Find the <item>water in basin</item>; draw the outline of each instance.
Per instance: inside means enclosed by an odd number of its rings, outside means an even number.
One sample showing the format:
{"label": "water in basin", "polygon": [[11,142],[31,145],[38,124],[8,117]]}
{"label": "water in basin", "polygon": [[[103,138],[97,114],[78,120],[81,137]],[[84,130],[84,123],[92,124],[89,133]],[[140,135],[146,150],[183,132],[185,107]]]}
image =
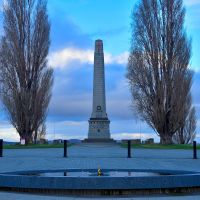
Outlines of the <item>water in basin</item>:
{"label": "water in basin", "polygon": [[[76,172],[68,171],[64,171],[60,172],[52,172],[38,173],[34,173],[22,174],[20,175],[30,176],[34,176],[51,177],[87,177],[98,176],[98,172],[84,171],[74,171]],[[122,171],[109,171],[103,172],[102,170],[102,174],[100,176],[118,177],[138,177],[155,176],[166,175],[170,175],[170,174],[151,172],[146,172]]]}

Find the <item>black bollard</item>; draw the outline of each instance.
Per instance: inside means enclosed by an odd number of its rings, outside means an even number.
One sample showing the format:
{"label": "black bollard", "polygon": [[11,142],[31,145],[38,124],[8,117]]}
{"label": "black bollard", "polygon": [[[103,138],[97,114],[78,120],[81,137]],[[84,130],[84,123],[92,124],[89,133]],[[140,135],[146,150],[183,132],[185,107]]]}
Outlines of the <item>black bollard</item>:
{"label": "black bollard", "polygon": [[131,140],[128,140],[128,158],[131,158]]}
{"label": "black bollard", "polygon": [[64,140],[64,157],[67,157],[67,140]]}
{"label": "black bollard", "polygon": [[193,159],[197,159],[197,154],[196,141],[193,141]]}
{"label": "black bollard", "polygon": [[3,157],[3,139],[0,139],[0,157]]}

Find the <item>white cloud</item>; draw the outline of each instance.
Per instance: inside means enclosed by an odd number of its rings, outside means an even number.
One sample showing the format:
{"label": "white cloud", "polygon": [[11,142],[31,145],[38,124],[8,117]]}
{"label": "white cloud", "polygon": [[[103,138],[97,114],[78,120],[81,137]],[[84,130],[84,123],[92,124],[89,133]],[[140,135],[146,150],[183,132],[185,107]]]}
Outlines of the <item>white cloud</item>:
{"label": "white cloud", "polygon": [[77,139],[82,140],[86,138],[86,136],[80,135],[73,135],[61,133],[55,132],[57,133],[53,134],[51,133],[46,135],[46,139],[50,140],[63,139],[61,140],[67,139],[68,140],[73,139]]}
{"label": "white cloud", "polygon": [[62,68],[69,67],[70,62],[74,61],[78,61],[81,63],[93,63],[93,54],[92,50],[84,50],[73,48],[66,48],[64,49],[59,51],[53,52],[50,54],[49,59],[49,65],[54,68]]}
{"label": "white cloud", "polygon": [[185,5],[188,6],[200,5],[200,0],[184,0]]}
{"label": "white cloud", "polygon": [[4,128],[6,127],[2,128],[1,126],[0,133],[0,138],[4,140],[5,141],[15,142],[19,142],[20,138],[18,133],[17,133],[15,129],[10,127],[11,128]]}
{"label": "white cloud", "polygon": [[105,56],[105,64],[119,64],[126,65],[126,64],[128,60],[129,53],[127,52],[125,52],[116,56],[111,55],[113,54],[105,53],[104,58]]}
{"label": "white cloud", "polygon": [[[197,119],[197,121],[196,126],[199,127],[200,127],[200,119]],[[199,104],[198,106],[200,106]],[[196,105],[195,107],[197,107]]]}
{"label": "white cloud", "polygon": [[[84,63],[93,64],[94,60],[94,51],[90,49],[87,49],[87,50],[70,47],[68,48],[66,48],[59,51],[52,52],[49,56],[49,65],[54,68],[68,68],[70,67],[70,63],[74,61],[79,61],[77,62]],[[104,54],[105,60],[105,64],[122,64],[126,65],[128,58],[128,52],[125,52],[119,55],[115,56],[109,53],[105,52]]]}
{"label": "white cloud", "polygon": [[62,126],[66,127],[70,127],[68,126],[74,127],[78,127],[86,125],[84,124],[88,124],[88,122],[87,121],[60,121],[56,122],[48,122],[48,125],[51,126],[64,127]]}
{"label": "white cloud", "polygon": [[[150,138],[154,138],[155,143],[156,142],[159,142],[160,140],[158,136],[154,133],[115,133],[110,135],[112,136],[111,137],[116,140],[131,139],[142,139],[140,140],[144,141]],[[86,135],[88,134],[82,135],[75,134],[77,135],[69,134],[60,133],[57,131],[56,130],[55,134],[51,133],[47,134],[46,138],[50,140],[59,139],[84,139],[88,136]]]}
{"label": "white cloud", "polygon": [[144,141],[145,140],[150,138],[154,138],[156,142],[159,142],[160,139],[159,138],[155,133],[116,133],[118,134],[114,134],[112,135],[114,139],[140,139]]}
{"label": "white cloud", "polygon": [[3,12],[5,8],[6,10],[8,7],[8,1],[6,0],[2,0],[0,3],[0,12]]}
{"label": "white cloud", "polygon": [[[197,108],[200,108],[200,104],[198,103],[194,103],[193,106]],[[200,124],[200,121],[199,122]]]}
{"label": "white cloud", "polygon": [[200,72],[200,67],[198,66],[190,66],[189,68],[195,72]]}

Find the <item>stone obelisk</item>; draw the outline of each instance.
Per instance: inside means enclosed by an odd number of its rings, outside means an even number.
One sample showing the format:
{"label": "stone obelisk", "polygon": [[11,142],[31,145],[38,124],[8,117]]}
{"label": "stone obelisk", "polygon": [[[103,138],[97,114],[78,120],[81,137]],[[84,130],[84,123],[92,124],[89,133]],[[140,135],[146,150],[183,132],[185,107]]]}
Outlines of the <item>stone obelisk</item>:
{"label": "stone obelisk", "polygon": [[106,106],[105,85],[105,80],[104,63],[104,59],[103,44],[102,40],[96,40],[95,42],[94,63],[94,69],[93,90],[93,107],[91,117],[89,120],[89,124],[88,141],[110,141],[110,130],[109,126],[110,122],[107,115],[106,110]]}

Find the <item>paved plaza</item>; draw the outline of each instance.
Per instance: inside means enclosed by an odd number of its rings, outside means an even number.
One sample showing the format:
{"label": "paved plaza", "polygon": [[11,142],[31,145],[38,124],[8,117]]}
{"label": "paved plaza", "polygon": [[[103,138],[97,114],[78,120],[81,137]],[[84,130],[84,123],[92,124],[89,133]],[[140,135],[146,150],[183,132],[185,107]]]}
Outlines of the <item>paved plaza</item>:
{"label": "paved plaza", "polygon": [[160,200],[199,200],[200,198],[200,196],[174,196],[176,197],[168,196],[160,196],[142,197],[102,197],[79,197],[67,196],[69,197],[63,196],[55,196],[51,195],[51,196],[46,195],[42,195],[28,194],[30,195],[19,193],[15,194],[17,193],[0,192],[0,199],[3,200],[91,200],[102,200],[100,199],[107,200],[147,200],[155,200],[153,199]]}
{"label": "paved plaza", "polygon": [[[132,148],[132,158],[127,158],[127,149],[123,148],[116,144],[81,144],[77,145],[74,145],[68,148],[68,158],[63,158],[63,148],[54,149],[56,148],[42,149],[8,149],[4,150],[4,157],[0,159],[0,172],[7,172],[19,170],[27,170],[58,169],[81,168],[89,169],[90,168],[120,168],[125,169],[129,168],[138,169],[160,169],[179,170],[200,171],[200,159],[196,160],[192,159],[192,150],[180,150],[146,149],[136,149]],[[200,157],[200,151],[199,154]]]}
{"label": "paved plaza", "polygon": [[[56,149],[52,148],[46,149],[8,149],[4,150],[4,157],[0,159],[0,172],[7,172],[29,170],[47,170],[58,169],[83,168],[87,169],[100,167],[110,169],[108,168],[135,169],[162,169],[177,170],[200,171],[200,159],[196,160],[192,159],[192,150],[174,150],[152,149],[132,149],[132,158],[127,158],[127,149],[122,147],[117,144],[77,144],[68,148],[68,158],[63,158],[63,148]],[[65,197],[47,196],[20,194],[4,192],[0,192],[0,200],[19,199],[39,199],[51,199],[59,200],[66,199],[83,199],[85,198]],[[138,199],[190,199],[187,195],[186,196],[166,197],[138,197]],[[192,199],[200,199],[200,196],[194,195]],[[119,199],[128,199],[124,197]],[[199,156],[200,152],[198,152]]]}

